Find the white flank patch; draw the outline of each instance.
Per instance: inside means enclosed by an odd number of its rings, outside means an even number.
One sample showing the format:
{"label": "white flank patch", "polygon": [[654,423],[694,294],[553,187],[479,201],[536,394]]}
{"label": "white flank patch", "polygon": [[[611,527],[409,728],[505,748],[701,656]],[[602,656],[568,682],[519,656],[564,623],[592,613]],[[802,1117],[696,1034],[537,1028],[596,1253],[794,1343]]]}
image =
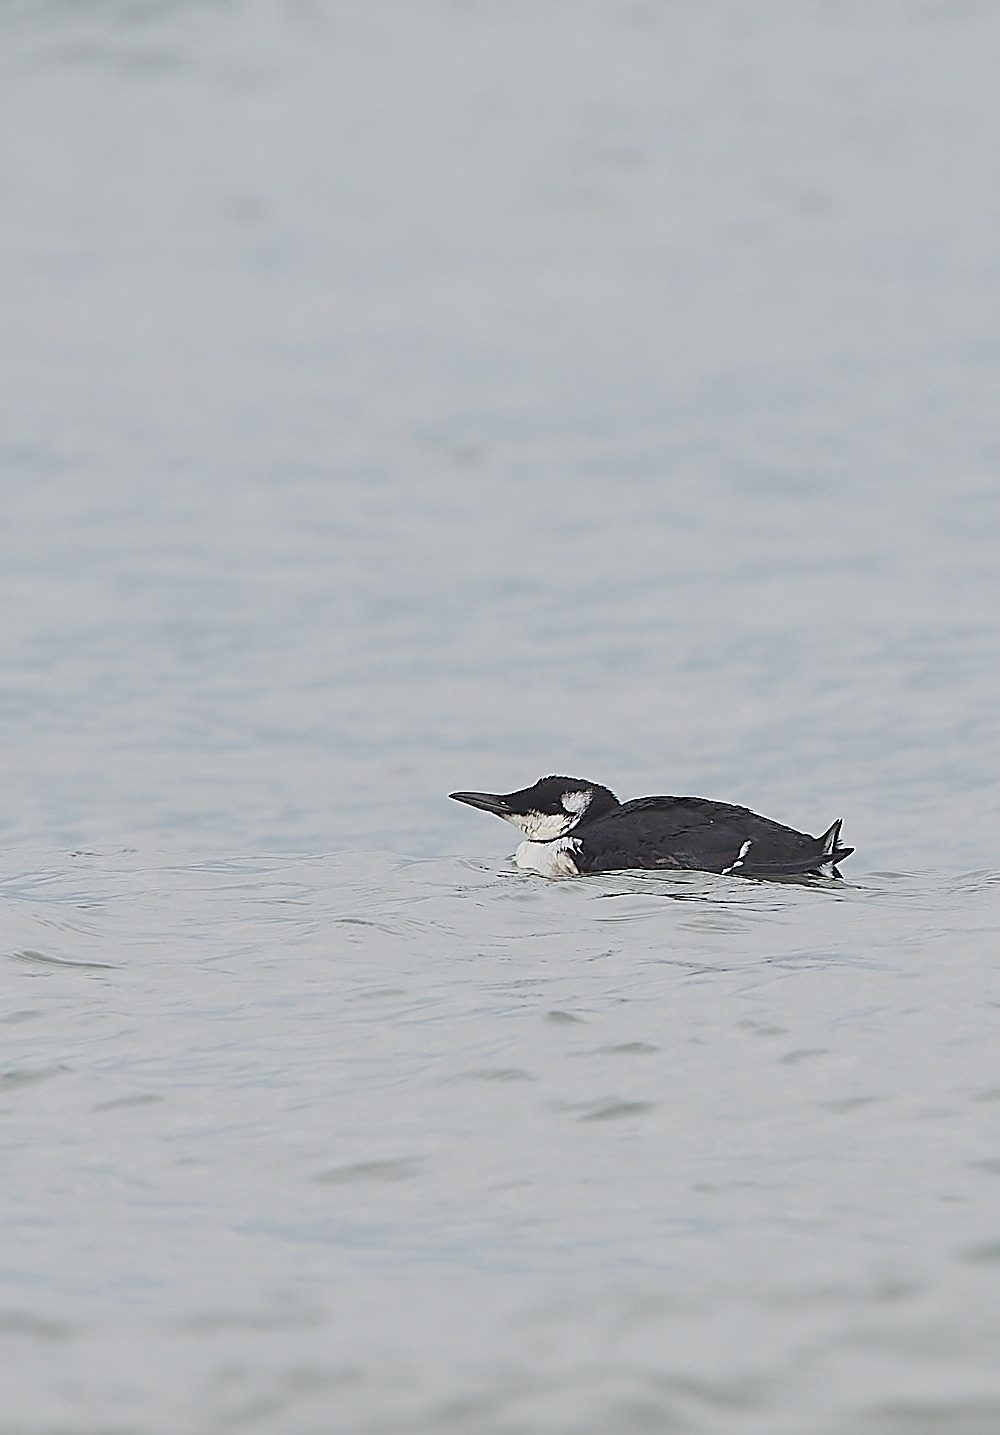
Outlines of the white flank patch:
{"label": "white flank patch", "polygon": [[731,866],[723,869],[722,875],[729,875],[742,866],[745,858],[752,844],[752,839],[748,839],[743,842],[740,848],[737,858]]}
{"label": "white flank patch", "polygon": [[518,846],[515,855],[515,863],[520,870],[530,872],[548,878],[580,875],[572,854],[577,845],[574,838],[560,841],[546,842],[537,842],[525,841]]}

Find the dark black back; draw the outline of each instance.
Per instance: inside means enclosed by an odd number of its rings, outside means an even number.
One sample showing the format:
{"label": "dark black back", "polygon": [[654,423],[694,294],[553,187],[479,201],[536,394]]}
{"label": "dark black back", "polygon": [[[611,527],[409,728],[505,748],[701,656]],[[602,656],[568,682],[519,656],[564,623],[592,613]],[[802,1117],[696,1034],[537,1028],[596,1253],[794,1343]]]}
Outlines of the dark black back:
{"label": "dark black back", "polygon": [[[832,858],[824,849],[824,839],[801,833],[735,805],[698,798],[660,796],[633,800],[576,830],[582,845],[577,861],[583,871],[638,869],[693,869],[720,872],[732,870],[747,839],[751,844],[738,868],[740,875],[776,875],[781,872],[811,872]],[[847,849],[840,849],[838,855],[847,855]]]}

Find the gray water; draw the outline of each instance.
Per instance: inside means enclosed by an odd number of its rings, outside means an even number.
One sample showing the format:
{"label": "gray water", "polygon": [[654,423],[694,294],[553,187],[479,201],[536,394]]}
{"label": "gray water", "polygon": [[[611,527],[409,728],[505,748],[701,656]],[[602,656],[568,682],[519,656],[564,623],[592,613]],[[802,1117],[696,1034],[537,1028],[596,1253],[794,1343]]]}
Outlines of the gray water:
{"label": "gray water", "polygon": [[[0,891],[3,943],[0,1025],[0,1435],[647,1435],[996,1435],[1000,1430],[1000,478],[1000,8],[990,3],[444,3],[181,3],[9,0],[0,7]],[[624,797],[671,791],[734,800],[813,833],[844,816],[845,880],[765,884],[693,873],[542,881],[513,870],[511,828],[445,799],[454,788],[509,790],[555,770],[604,782]]]}

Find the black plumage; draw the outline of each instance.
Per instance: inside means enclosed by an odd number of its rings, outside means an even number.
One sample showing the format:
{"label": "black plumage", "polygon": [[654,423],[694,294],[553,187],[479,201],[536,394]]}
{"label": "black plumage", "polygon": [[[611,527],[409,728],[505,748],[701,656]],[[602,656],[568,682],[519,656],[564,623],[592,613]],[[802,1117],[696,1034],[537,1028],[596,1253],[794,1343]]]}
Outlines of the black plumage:
{"label": "black plumage", "polygon": [[[634,800],[573,831],[580,842],[578,865],[582,872],[635,868],[694,869],[720,873],[734,868],[742,875],[781,875],[817,871],[820,862],[840,861],[854,849],[837,848],[841,824],[839,820],[819,839],[757,815],[747,808],[700,798],[649,797]],[[748,839],[751,844],[742,860],[738,854]]]}
{"label": "black plumage", "polygon": [[837,820],[819,837],[802,833],[739,806],[695,797],[652,796],[621,803],[609,789],[583,779],[551,777],[511,794],[453,793],[456,800],[490,811],[521,828],[530,839],[517,849],[518,866],[547,875],[567,875],[631,869],[691,869],[743,876],[766,877],[813,873],[840,876],[836,865],[855,850],[840,844],[841,820]]}

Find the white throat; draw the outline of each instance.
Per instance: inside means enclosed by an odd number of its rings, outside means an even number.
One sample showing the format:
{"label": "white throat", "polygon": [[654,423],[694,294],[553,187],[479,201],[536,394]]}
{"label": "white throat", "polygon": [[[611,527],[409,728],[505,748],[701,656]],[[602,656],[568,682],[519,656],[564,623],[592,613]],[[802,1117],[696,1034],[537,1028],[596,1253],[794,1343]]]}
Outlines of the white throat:
{"label": "white throat", "polygon": [[549,814],[536,812],[531,812],[524,814],[512,814],[505,819],[522,830],[530,840],[543,843],[555,840],[565,835],[579,820],[577,815],[568,813]]}
{"label": "white throat", "polygon": [[527,841],[520,843],[515,854],[515,863],[519,870],[529,872],[547,878],[577,876],[580,872],[573,855],[580,845],[577,839],[570,838],[542,843]]}
{"label": "white throat", "polygon": [[592,789],[566,792],[561,799],[562,812],[553,813],[531,812],[506,816],[506,819],[521,829],[531,841],[541,843],[552,842],[564,836],[579,824],[593,797]]}

